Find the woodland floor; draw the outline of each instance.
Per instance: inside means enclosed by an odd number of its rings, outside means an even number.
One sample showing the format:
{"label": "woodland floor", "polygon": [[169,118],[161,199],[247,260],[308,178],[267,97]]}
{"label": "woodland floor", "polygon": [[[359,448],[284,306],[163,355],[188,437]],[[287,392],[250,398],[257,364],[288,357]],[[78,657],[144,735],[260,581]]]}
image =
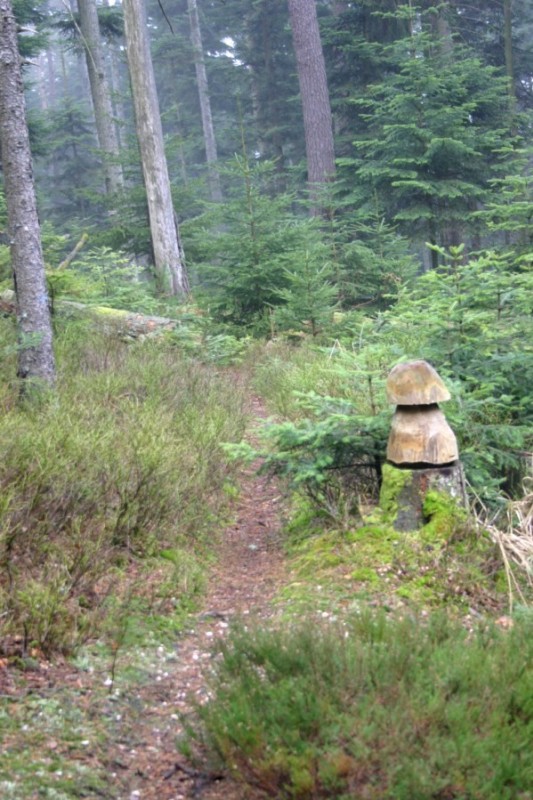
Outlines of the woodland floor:
{"label": "woodland floor", "polygon": [[[228,777],[200,773],[180,755],[175,745],[180,732],[180,715],[191,712],[193,701],[207,698],[206,676],[211,667],[213,642],[226,633],[232,620],[240,619],[248,626],[276,615],[274,596],[287,580],[280,542],[281,500],[276,483],[256,474],[254,465],[243,473],[232,523],[220,536],[216,560],[200,610],[191,617],[188,628],[172,646],[164,645],[142,654],[142,669],[133,669],[133,679],[119,657],[115,679],[110,691],[109,660],[105,670],[37,662],[33,669],[18,673],[0,662],[0,699],[6,700],[15,725],[3,743],[4,754],[12,749],[14,770],[32,770],[46,777],[22,794],[16,789],[18,775],[0,771],[0,784],[9,797],[31,800],[43,797],[89,797],[122,800],[181,800],[192,797],[204,800],[254,800],[249,788],[244,791]],[[253,397],[251,413],[256,420],[266,416],[260,398]],[[62,783],[69,770],[72,765],[72,795]],[[53,794],[54,775],[57,779],[59,794]],[[51,794],[42,790],[44,784],[52,789]],[[70,724],[73,734],[65,733]],[[10,795],[10,778],[14,785]]]}
{"label": "woodland floor", "polygon": [[[200,609],[190,615],[185,630],[149,640],[140,637],[138,646],[120,648],[114,665],[108,648],[80,653],[73,662],[47,664],[36,654],[22,670],[0,659],[0,777],[0,800],[67,800],[71,798],[118,800],[258,800],[265,796],[238,785],[228,776],[209,773],[209,766],[194,767],[176,747],[185,720],[196,704],[209,698],[209,674],[213,664],[213,646],[237,620],[250,627],[286,613],[298,613],[301,600],[320,619],[337,617],[333,614],[358,607],[361,598],[370,607],[378,606],[403,614],[405,602],[398,590],[407,579],[402,571],[387,565],[379,591],[369,593],[352,558],[342,559],[343,551],[352,547],[341,539],[324,553],[325,562],[333,564],[330,584],[326,587],[316,569],[316,558],[311,561],[309,580],[300,581],[297,565],[290,568],[284,557],[281,536],[285,505],[276,482],[256,474],[257,465],[251,465],[239,476],[239,491],[231,513],[232,523],[219,534],[214,561]],[[460,574],[453,571],[443,577],[449,582],[448,594],[457,588],[462,604],[461,618],[468,629],[481,614],[496,617],[504,609],[505,597],[472,585],[470,575],[461,583]],[[249,439],[254,440],[254,425],[267,415],[260,399],[251,396]],[[505,627],[512,624],[505,615],[495,621]]]}

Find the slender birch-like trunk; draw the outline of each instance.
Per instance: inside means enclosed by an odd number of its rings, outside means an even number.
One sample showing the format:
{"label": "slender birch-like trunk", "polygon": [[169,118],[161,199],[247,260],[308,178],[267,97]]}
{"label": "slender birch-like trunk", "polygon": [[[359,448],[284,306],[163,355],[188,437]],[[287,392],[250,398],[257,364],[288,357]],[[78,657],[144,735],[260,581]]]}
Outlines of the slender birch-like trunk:
{"label": "slender birch-like trunk", "polygon": [[188,282],[179,239],[179,232],[173,208],[168,168],[164,148],[163,134],[149,42],[145,7],[142,0],[123,0],[126,46],[136,121],[136,125],[146,192],[156,273],[162,285],[168,277],[170,293],[182,296],[188,292]]}
{"label": "slender birch-like trunk", "polygon": [[211,199],[215,202],[221,202],[223,198],[221,189],[219,172],[217,166],[217,151],[208,84],[197,3],[197,0],[187,0],[190,25],[190,35],[193,53],[202,123],[210,192]]}

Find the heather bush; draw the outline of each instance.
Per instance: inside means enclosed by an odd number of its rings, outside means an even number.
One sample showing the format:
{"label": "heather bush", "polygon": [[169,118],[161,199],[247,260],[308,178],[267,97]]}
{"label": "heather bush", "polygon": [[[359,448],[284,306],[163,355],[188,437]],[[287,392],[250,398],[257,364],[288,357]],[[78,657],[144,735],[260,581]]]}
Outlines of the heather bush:
{"label": "heather bush", "polygon": [[229,471],[218,443],[241,437],[244,419],[241,397],[229,378],[217,371],[182,358],[174,349],[157,343],[126,344],[108,336],[100,338],[79,327],[59,335],[60,378],[57,396],[38,408],[19,408],[5,396],[0,424],[0,447],[4,456],[0,468],[0,590],[2,621],[7,632],[20,638],[25,649],[33,643],[45,650],[69,650],[94,632],[118,584],[139,571],[138,561],[171,550],[193,550],[204,544],[225,504],[223,487]]}
{"label": "heather bush", "polygon": [[277,629],[237,630],[222,646],[212,687],[212,700],[197,708],[196,722],[190,723],[183,751],[208,753],[215,765],[225,767],[248,786],[261,789],[266,797],[307,799],[424,800],[444,798],[497,800],[528,797],[533,781],[533,751],[529,745],[533,731],[533,646],[531,613],[525,613],[505,630],[483,624],[473,632],[441,616],[419,621],[364,614],[349,617],[341,624],[317,625],[316,621]]}

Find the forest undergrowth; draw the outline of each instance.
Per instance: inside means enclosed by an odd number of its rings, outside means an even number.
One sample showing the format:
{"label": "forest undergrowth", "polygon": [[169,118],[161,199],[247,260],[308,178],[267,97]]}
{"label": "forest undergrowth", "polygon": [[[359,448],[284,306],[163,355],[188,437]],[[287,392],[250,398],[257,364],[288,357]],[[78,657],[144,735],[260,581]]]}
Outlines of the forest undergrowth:
{"label": "forest undergrowth", "polygon": [[[4,796],[15,799],[95,797],[116,798],[342,798],[528,798],[533,775],[528,746],[533,725],[529,554],[518,558],[489,530],[439,502],[427,508],[427,523],[419,534],[398,535],[379,513],[375,458],[350,466],[386,435],[383,387],[387,359],[357,360],[341,346],[253,345],[241,366],[231,368],[202,363],[199,351],[185,356],[175,340],[128,342],[69,324],[56,336],[61,379],[56,397],[44,398],[39,409],[17,405],[14,376],[15,347],[8,324],[3,327],[2,441],[1,500],[2,677],[0,783]],[[261,407],[249,402],[258,393],[268,407],[252,439],[243,433]],[[516,538],[519,509],[515,504],[508,522]]]}

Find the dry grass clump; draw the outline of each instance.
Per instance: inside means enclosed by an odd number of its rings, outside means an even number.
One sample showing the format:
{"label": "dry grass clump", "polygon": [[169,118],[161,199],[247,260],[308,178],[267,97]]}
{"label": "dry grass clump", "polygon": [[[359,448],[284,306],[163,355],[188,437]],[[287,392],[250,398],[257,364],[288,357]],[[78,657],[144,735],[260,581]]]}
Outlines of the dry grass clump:
{"label": "dry grass clump", "polygon": [[486,521],[488,514],[484,514],[485,520],[477,518],[483,528],[489,532],[492,538],[499,548],[503,562],[507,579],[510,609],[512,610],[515,596],[526,605],[526,600],[521,587],[525,581],[528,586],[533,587],[533,478],[527,478],[524,483],[524,496],[520,499],[508,502],[504,515],[497,520]]}

